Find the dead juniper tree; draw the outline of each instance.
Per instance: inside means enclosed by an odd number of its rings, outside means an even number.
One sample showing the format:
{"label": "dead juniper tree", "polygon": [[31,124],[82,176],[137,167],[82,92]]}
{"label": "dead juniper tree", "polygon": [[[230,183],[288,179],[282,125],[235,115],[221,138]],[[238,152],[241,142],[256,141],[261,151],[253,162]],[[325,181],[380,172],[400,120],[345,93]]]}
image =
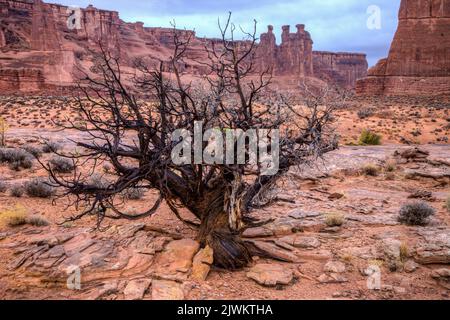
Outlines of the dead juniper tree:
{"label": "dead juniper tree", "polygon": [[[241,238],[244,230],[265,224],[250,217],[251,211],[261,205],[261,199],[291,167],[302,165],[337,147],[336,140],[329,124],[333,121],[331,113],[337,101],[333,90],[324,91],[302,103],[293,103],[276,92],[270,90],[270,70],[254,73],[257,43],[256,26],[246,41],[234,41],[236,28],[229,18],[224,25],[219,24],[221,35],[220,41],[205,42],[205,60],[198,62],[209,72],[196,81],[186,81],[181,68],[192,39],[185,32],[173,29],[173,55],[165,61],[159,61],[156,68],[145,60],[137,61],[132,83],[125,80],[118,58],[103,49],[96,64],[94,76],[87,76],[80,88],[83,94],[78,98],[77,109],[84,119],[82,123],[73,123],[68,127],[81,131],[91,139],[76,142],[78,151],[62,155],[74,159],[75,171],[71,176],[57,174],[50,166],[46,167],[54,184],[62,189],[61,196],[70,196],[72,204],[82,207],[81,213],[69,219],[74,220],[96,214],[99,224],[104,218],[134,220],[152,216],[164,201],[181,221],[198,230],[198,239],[203,246],[209,245],[214,251],[214,264],[229,269],[236,269],[247,265],[255,254],[266,255]],[[193,132],[200,129],[202,134],[213,128],[225,135],[233,129],[233,139],[227,147],[227,153],[231,144],[234,153],[223,162],[217,161],[210,163],[195,161],[196,148],[178,150],[180,143],[189,144],[191,137],[173,136],[174,132]],[[132,188],[157,190],[159,196],[154,203],[149,203],[147,212],[127,212],[122,195]],[[278,170],[267,175],[268,161],[251,161],[254,145],[265,145],[268,152],[278,160]],[[207,155],[210,145],[216,146],[208,156],[216,160],[220,153],[220,136],[195,142]],[[115,178],[100,182],[90,176],[105,162],[110,164]],[[242,134],[254,129],[266,131],[267,138],[257,136],[253,142],[250,136]],[[179,208],[186,208],[196,219],[183,218]],[[173,160],[174,154],[185,157],[186,162],[179,163]],[[275,141],[275,132],[279,135],[277,146],[267,140]]]}

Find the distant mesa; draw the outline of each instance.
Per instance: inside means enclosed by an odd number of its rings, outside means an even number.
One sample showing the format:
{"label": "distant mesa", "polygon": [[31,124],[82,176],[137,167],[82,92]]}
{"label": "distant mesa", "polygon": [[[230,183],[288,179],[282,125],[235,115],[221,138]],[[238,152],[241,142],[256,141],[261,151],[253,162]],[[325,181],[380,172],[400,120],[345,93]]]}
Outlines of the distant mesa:
{"label": "distant mesa", "polygon": [[426,96],[441,95],[450,96],[450,0],[402,0],[399,13],[399,25],[391,46],[388,57],[379,61],[376,66],[370,69],[367,77],[357,82],[356,90],[359,95],[366,96],[386,95],[391,96]]}
{"label": "distant mesa", "polygon": [[[98,45],[99,40],[120,53],[123,68],[131,68],[136,58],[146,57],[157,61],[166,59],[170,56],[172,43],[172,28],[145,27],[143,22],[128,23],[120,19],[118,12],[98,9],[90,5],[85,9],[81,9],[81,16],[79,28],[69,28],[67,22],[73,13],[67,6],[45,3],[40,0],[0,0],[0,91],[5,92],[31,92],[69,89],[74,86],[79,78],[79,70],[88,71],[91,63],[90,50]],[[340,53],[313,51],[313,40],[303,24],[297,24],[295,32],[291,32],[290,26],[282,26],[281,42],[278,46],[273,30],[273,26],[268,26],[267,33],[262,34],[256,52],[255,71],[272,70],[278,85],[285,83],[285,78],[294,79],[305,77],[350,89],[354,88],[357,79],[367,76],[367,62],[365,54],[351,53]],[[194,31],[186,30],[183,36],[192,38],[191,47],[181,68],[184,74],[199,75],[206,73],[204,65],[198,62],[207,58],[204,48],[205,39],[197,38]],[[206,44],[210,45],[217,40],[213,39],[206,39]]]}

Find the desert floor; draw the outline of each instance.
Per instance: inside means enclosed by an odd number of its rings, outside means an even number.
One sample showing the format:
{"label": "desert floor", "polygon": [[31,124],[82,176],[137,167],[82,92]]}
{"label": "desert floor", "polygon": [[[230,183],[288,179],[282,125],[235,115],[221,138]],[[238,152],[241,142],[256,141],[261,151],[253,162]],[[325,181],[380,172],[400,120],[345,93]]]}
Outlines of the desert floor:
{"label": "desert floor", "polygon": [[[6,164],[0,164],[0,178],[8,187],[0,196],[0,219],[10,211],[22,211],[29,216],[41,216],[51,223],[46,226],[24,225],[13,227],[3,223],[0,227],[0,299],[295,299],[450,299],[450,214],[446,207],[446,200],[450,195],[450,110],[449,105],[368,101],[356,102],[336,114],[336,127],[341,137],[341,148],[328,154],[314,166],[291,172],[280,184],[277,191],[285,201],[254,212],[255,218],[276,218],[272,224],[245,232],[247,239],[279,256],[284,262],[254,257],[254,264],[243,270],[232,272],[212,268],[206,280],[196,280],[195,276],[204,272],[202,261],[208,254],[198,249],[194,231],[182,224],[164,205],[153,217],[138,221],[104,221],[101,230],[97,230],[95,217],[61,225],[65,218],[77,213],[73,207],[67,208],[67,200],[58,200],[11,196],[10,189],[14,186],[46,174],[35,160],[31,169],[15,171]],[[40,146],[43,140],[58,142],[67,150],[74,146],[68,139],[79,140],[84,136],[70,130],[59,131],[53,122],[63,123],[70,114],[70,99],[33,97],[0,97],[0,114],[10,126],[7,136],[7,147]],[[412,227],[399,224],[397,217],[402,205],[412,201],[425,201],[437,211],[427,226]],[[358,146],[358,137],[364,128],[383,135],[382,146]],[[142,199],[128,201],[128,210],[144,209],[156,196],[149,191]],[[66,282],[80,271],[80,289],[69,287]],[[342,226],[329,226],[332,217],[342,220]],[[358,110],[368,110],[365,118],[358,116]]]}

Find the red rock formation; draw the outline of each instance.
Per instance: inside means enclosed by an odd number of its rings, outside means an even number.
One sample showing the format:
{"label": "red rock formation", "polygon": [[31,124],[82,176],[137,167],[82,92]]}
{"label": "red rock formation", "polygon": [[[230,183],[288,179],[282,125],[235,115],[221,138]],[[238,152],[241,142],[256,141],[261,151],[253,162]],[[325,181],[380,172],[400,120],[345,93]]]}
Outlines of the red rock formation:
{"label": "red rock formation", "polygon": [[[4,78],[0,79],[0,91],[33,91],[37,88],[62,87],[72,87],[77,80],[77,70],[80,68],[88,73],[92,58],[90,50],[98,48],[99,42],[120,54],[123,68],[131,67],[135,59],[142,57],[157,62],[166,60],[170,56],[173,43],[172,28],[147,28],[142,22],[128,23],[121,21],[117,12],[96,9],[92,6],[79,10],[55,4],[48,4],[38,0],[0,0],[0,73]],[[275,76],[279,78],[278,84],[283,84],[284,77],[289,77],[290,81],[303,77],[317,77],[330,83],[351,87],[357,77],[365,72],[366,64],[364,57],[352,58],[353,54],[332,56],[332,60],[322,59],[320,63],[316,63],[317,54],[312,51],[313,42],[304,25],[297,25],[297,31],[291,34],[289,26],[284,26],[280,45],[277,45],[272,26],[261,38],[257,51],[258,60],[256,64],[259,70],[272,70]],[[187,52],[187,57],[179,68],[184,73],[194,75],[205,74],[205,66],[199,62],[208,59],[204,50],[204,45],[218,44],[218,40],[197,38],[194,31],[181,30],[182,37],[191,38],[191,46]],[[77,14],[81,18],[76,29],[70,26]],[[238,45],[246,46],[248,42],[242,41]],[[164,66],[168,71],[170,66]]]}
{"label": "red rock formation", "polygon": [[363,78],[367,75],[367,71],[368,65],[365,54],[351,53],[338,53],[318,51],[313,51],[313,62],[314,76],[328,83],[332,83],[348,89],[354,88],[357,80]]}
{"label": "red rock formation", "polygon": [[420,95],[424,96],[443,95],[450,95],[450,0],[402,0],[399,15],[399,24],[387,59],[380,60],[368,73],[368,77],[357,82],[357,94],[362,95]]}
{"label": "red rock formation", "polygon": [[0,69],[0,87],[3,92],[11,92],[18,91],[35,92],[44,89],[44,78],[40,70],[32,69]]}

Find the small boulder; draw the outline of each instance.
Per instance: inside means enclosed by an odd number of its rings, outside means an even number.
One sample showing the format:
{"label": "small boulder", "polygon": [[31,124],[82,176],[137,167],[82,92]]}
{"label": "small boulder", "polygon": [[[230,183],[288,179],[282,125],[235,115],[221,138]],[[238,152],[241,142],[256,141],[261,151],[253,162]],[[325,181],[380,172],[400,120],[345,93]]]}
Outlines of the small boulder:
{"label": "small boulder", "polygon": [[187,273],[192,265],[192,260],[194,256],[199,250],[199,243],[193,240],[189,239],[184,239],[180,240],[176,240],[169,243],[161,254],[157,262],[158,266],[157,271],[164,271],[164,273],[169,274],[177,273],[178,272]]}
{"label": "small boulder", "polygon": [[293,281],[294,277],[293,271],[290,269],[278,264],[257,264],[247,273],[247,277],[255,281],[259,284],[264,286],[273,287],[279,285],[289,285]]}
{"label": "small boulder", "polygon": [[325,265],[324,270],[325,272],[330,273],[344,273],[346,270],[346,265],[343,263],[339,261],[330,261]]}
{"label": "small boulder", "polygon": [[337,283],[341,283],[348,282],[347,278],[337,273],[332,273],[328,274],[323,274],[317,278],[318,281],[323,284]]}
{"label": "small boulder", "polygon": [[184,300],[185,297],[182,285],[174,281],[164,280],[153,280],[152,285],[152,300]]}
{"label": "small boulder", "polygon": [[404,271],[408,273],[412,273],[417,270],[419,266],[416,262],[412,260],[408,260],[404,265]]}
{"label": "small boulder", "polygon": [[135,279],[137,280],[132,280],[128,282],[124,290],[124,299],[127,300],[142,300],[145,294],[151,283],[151,279]]}

